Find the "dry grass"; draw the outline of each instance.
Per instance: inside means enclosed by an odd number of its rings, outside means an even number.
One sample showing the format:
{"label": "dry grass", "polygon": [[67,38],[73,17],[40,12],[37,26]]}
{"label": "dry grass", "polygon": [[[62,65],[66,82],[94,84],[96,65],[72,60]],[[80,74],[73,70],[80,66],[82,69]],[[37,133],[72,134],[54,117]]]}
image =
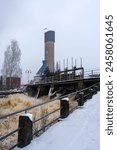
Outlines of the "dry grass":
{"label": "dry grass", "polygon": [[[1,116],[27,108],[37,104],[42,103],[50,99],[46,96],[39,98],[41,99],[32,98],[22,94],[14,94],[16,95],[11,95],[7,98],[4,98],[0,99],[0,116]],[[18,123],[19,117],[22,113],[18,114],[17,114],[10,117],[5,118],[7,119],[0,120],[0,136],[2,136],[9,133],[10,132],[18,128]],[[58,102],[56,99],[56,101],[48,103],[48,104],[38,107],[35,108],[28,111],[29,113],[33,114],[33,119],[35,120],[43,116],[44,116],[50,112],[54,111],[55,110],[60,107],[60,103],[59,99]],[[57,111],[57,112],[37,122],[33,125],[33,132],[35,132],[37,131],[45,125],[50,123],[51,122],[60,115],[60,111]],[[17,133],[16,133],[0,143],[0,150],[7,150],[9,146],[14,145],[17,140]],[[69,97],[70,101],[70,109],[71,109],[76,106],[77,106],[77,102],[75,100],[75,96],[71,96],[73,97]],[[45,130],[44,128],[43,132]]]}
{"label": "dry grass", "polygon": [[[49,100],[47,96],[42,97],[39,99],[32,98],[22,94],[17,94],[15,95],[11,95],[7,98],[4,98],[0,99],[0,116],[1,116],[27,108],[37,104],[42,103],[45,101]],[[18,128],[18,123],[19,117],[22,113],[8,117],[5,119],[0,120],[0,136],[1,136],[5,135],[14,130]],[[47,104],[40,107],[37,107],[27,112],[33,114],[34,118],[33,118],[34,120],[39,118],[55,110],[60,106],[59,101],[55,101]],[[46,124],[47,124],[53,120],[54,120],[56,116],[59,116],[59,113],[55,113],[49,117],[47,117],[38,122],[34,124],[34,132],[38,130]],[[7,150],[9,146],[13,144],[14,146],[14,142],[17,142],[17,133],[5,140],[0,143],[0,150]]]}
{"label": "dry grass", "polygon": [[13,112],[23,109],[29,107],[31,107],[36,101],[35,99],[29,98],[29,97],[22,94],[20,95],[21,94],[17,94],[15,95],[10,95],[8,98],[4,98],[0,99],[0,116],[2,116],[10,113]]}
{"label": "dry grass", "polygon": [[78,107],[78,104],[76,100],[75,99],[75,94],[74,96],[70,96],[69,99],[70,110],[76,107],[77,105]]}

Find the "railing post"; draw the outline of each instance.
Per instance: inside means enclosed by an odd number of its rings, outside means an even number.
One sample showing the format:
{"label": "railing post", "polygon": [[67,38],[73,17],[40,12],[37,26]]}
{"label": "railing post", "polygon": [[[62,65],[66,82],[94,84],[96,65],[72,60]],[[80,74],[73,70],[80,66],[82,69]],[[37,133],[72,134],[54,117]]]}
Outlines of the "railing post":
{"label": "railing post", "polygon": [[84,92],[80,92],[79,95],[79,99],[78,104],[79,106],[83,106],[84,104]]}
{"label": "railing post", "polygon": [[86,95],[85,100],[86,102],[88,98],[89,100],[89,90],[88,88],[85,92]]}
{"label": "railing post", "polygon": [[96,86],[94,86],[94,94],[97,94],[98,87]]}
{"label": "railing post", "polygon": [[33,123],[31,118],[33,118],[31,116],[33,115],[26,113],[28,114],[25,114],[19,117],[19,128],[20,130],[18,132],[18,147],[22,148],[28,145],[28,143],[29,145],[32,139],[32,135]]}
{"label": "railing post", "polygon": [[97,91],[100,91],[100,83],[98,83],[97,86]]}
{"label": "railing post", "polygon": [[69,114],[69,100],[66,96],[66,98],[62,98],[60,101],[61,110],[60,111],[60,118],[66,118]]}
{"label": "railing post", "polygon": [[89,96],[88,96],[90,100],[92,97],[93,93],[93,89],[91,87],[89,90]]}

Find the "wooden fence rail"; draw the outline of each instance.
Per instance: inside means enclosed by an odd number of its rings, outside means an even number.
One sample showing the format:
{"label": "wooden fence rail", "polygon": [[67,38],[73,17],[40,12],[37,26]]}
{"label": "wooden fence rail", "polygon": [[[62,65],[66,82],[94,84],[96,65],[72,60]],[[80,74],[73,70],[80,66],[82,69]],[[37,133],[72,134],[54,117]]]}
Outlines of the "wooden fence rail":
{"label": "wooden fence rail", "polygon": [[[25,115],[20,115],[19,118],[19,127],[13,131],[4,136],[0,137],[0,141],[2,141],[17,132],[18,132],[18,138],[17,143],[10,148],[11,149],[12,149],[17,146],[22,148],[29,144],[33,138],[34,135],[38,135],[38,133],[46,130],[49,126],[55,122],[60,120],[62,117],[62,119],[65,118],[79,106],[83,106],[85,101],[92,98],[93,94],[96,94],[100,89],[100,83],[97,83],[89,87],[72,93],[62,96],[54,98],[46,102],[36,105],[33,106],[22,110],[5,115],[0,117],[0,120],[4,119],[11,116],[18,114],[22,112],[25,112]],[[42,106],[54,101],[56,100],[60,100],[60,107],[57,109],[35,120],[34,121],[29,118],[27,114],[27,111],[34,109],[34,108]],[[56,118],[51,122],[49,124],[45,124],[42,128],[37,131],[33,133],[33,125],[37,122],[45,118],[58,111],[60,111],[60,116]],[[75,95],[75,99],[78,103],[78,106],[75,107],[70,110],[69,109],[69,99],[68,97],[72,95]]]}

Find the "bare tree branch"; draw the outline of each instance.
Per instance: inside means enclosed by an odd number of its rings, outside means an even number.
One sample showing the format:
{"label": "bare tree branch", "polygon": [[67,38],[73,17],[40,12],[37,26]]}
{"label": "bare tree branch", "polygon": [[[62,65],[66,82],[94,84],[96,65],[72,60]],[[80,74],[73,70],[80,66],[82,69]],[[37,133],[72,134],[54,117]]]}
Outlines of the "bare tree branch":
{"label": "bare tree branch", "polygon": [[3,76],[10,77],[21,77],[22,73],[22,69],[20,68],[21,52],[20,47],[19,49],[18,42],[16,40],[12,40],[10,46],[9,44],[4,54],[4,61],[2,69],[2,72]]}

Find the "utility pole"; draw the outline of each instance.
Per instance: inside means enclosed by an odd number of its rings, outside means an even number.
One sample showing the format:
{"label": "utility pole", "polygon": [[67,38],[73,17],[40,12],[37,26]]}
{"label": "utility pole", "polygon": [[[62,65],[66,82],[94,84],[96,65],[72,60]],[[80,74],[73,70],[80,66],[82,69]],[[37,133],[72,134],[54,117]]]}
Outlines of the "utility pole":
{"label": "utility pole", "polygon": [[80,63],[82,68],[82,58],[80,58]]}
{"label": "utility pole", "polygon": [[73,56],[71,59],[72,67],[73,70]]}
{"label": "utility pole", "polygon": [[67,60],[67,64],[66,62],[67,66],[67,70],[68,68],[68,57]]}
{"label": "utility pole", "polygon": [[24,72],[27,73],[28,77],[28,85],[29,83],[29,75],[32,73],[30,69],[28,69]]}
{"label": "utility pole", "polygon": [[77,67],[77,60],[75,58],[75,67]]}
{"label": "utility pole", "polygon": [[63,70],[65,70],[65,59],[63,59]]}

